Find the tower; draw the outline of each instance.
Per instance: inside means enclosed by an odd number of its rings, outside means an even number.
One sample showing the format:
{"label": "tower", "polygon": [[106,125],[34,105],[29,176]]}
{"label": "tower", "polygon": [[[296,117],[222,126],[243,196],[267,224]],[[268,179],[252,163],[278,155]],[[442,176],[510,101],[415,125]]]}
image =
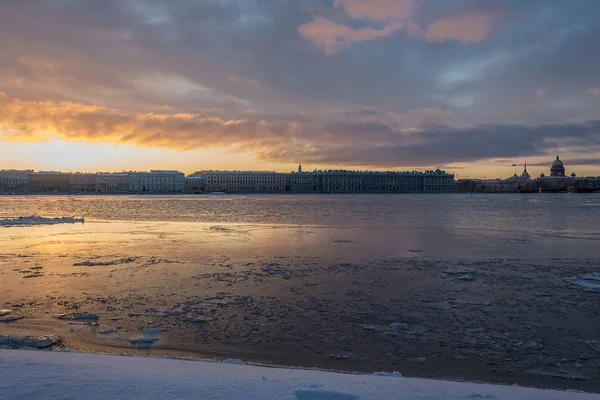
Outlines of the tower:
{"label": "tower", "polygon": [[302,171],[302,167],[301,163],[299,163],[298,168],[298,173],[301,173]]}
{"label": "tower", "polygon": [[527,163],[526,158],[525,156],[524,169],[524,170],[521,176],[521,178],[525,180],[529,180],[530,178],[530,176],[527,170]]}

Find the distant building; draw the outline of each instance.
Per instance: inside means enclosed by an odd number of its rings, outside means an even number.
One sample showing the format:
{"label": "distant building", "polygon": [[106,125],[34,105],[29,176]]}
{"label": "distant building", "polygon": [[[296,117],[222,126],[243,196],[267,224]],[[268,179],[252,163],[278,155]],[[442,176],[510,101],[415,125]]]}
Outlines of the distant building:
{"label": "distant building", "polygon": [[258,192],[267,193],[284,192],[289,190],[288,178],[288,174],[268,171],[199,171],[188,177],[203,177],[204,192],[227,192],[254,193]]}
{"label": "distant building", "polygon": [[98,173],[96,176],[96,182],[95,184],[97,192],[106,193],[127,193],[129,190],[129,173]]}
{"label": "distant building", "polygon": [[199,175],[201,176],[189,176],[185,178],[185,192],[188,193],[199,193],[204,192],[204,176]]}
{"label": "distant building", "polygon": [[149,172],[128,172],[128,188],[130,192],[139,193],[164,193],[183,192],[185,183],[184,181],[185,176],[182,172],[167,170],[152,170]]}
{"label": "distant building", "polygon": [[28,178],[30,173],[34,171],[30,170],[0,170],[0,193],[25,192],[28,190]]}
{"label": "distant building", "polygon": [[65,173],[58,171],[40,171],[38,172],[32,172],[28,174],[28,184],[30,192],[57,192],[62,193],[71,191],[71,173]]}
{"label": "distant building", "polygon": [[394,172],[332,170],[322,171],[302,172],[300,168],[298,172],[291,173],[290,180],[290,191],[295,192],[349,193],[431,193],[450,192],[454,191],[454,176],[440,170],[421,172]]}
{"label": "distant building", "polygon": [[70,189],[69,191],[78,193],[95,192],[96,190],[96,173],[82,173],[78,172],[70,174]]}
{"label": "distant building", "polygon": [[555,161],[552,164],[550,171],[551,171],[551,176],[560,176],[564,177],[566,175],[565,172],[565,168],[563,162],[560,160],[558,154]]}

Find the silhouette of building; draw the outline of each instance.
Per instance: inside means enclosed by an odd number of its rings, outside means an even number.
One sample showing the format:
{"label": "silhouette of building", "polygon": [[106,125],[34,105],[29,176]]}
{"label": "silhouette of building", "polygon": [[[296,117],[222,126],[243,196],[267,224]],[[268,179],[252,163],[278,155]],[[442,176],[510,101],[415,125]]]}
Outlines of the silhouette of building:
{"label": "silhouette of building", "polygon": [[405,172],[387,171],[389,172],[335,170],[304,172],[299,168],[299,172],[292,172],[290,178],[290,191],[295,192],[349,193],[421,193],[450,192],[454,191],[454,176],[438,169],[434,171],[418,172]]}
{"label": "silhouette of building", "polygon": [[565,168],[563,162],[560,160],[558,154],[555,161],[552,164],[550,171],[551,171],[551,176],[565,176]]}

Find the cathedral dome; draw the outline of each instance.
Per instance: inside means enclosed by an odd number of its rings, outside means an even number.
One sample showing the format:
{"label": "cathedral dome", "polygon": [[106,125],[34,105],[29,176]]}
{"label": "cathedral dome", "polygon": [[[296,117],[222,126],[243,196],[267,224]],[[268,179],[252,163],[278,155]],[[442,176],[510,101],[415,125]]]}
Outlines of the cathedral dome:
{"label": "cathedral dome", "polygon": [[552,166],[553,168],[558,167],[563,167],[564,165],[562,161],[560,160],[558,154],[556,158],[556,159],[552,164]]}
{"label": "cathedral dome", "polygon": [[552,164],[550,171],[551,171],[551,176],[565,176],[565,168],[563,162],[560,160],[558,154],[556,158],[556,159]]}

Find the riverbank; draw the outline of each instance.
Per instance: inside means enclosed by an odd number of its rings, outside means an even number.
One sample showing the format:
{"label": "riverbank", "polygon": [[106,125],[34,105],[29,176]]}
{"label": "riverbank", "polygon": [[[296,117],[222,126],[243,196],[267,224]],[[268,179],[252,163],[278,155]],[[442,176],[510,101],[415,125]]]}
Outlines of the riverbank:
{"label": "riverbank", "polygon": [[598,396],[574,391],[564,392],[515,387],[438,381],[405,378],[392,373],[380,373],[372,375],[342,374],[310,370],[267,368],[237,364],[236,359],[223,363],[193,362],[180,360],[67,353],[0,350],[0,390],[5,398],[16,399],[34,398],[39,399],[77,398],[96,399],[141,399],[148,400],[169,398],[227,400],[239,399],[286,400],[380,400],[409,398],[413,400],[446,400],[483,398],[501,400],[515,399],[524,400],[590,400]]}

